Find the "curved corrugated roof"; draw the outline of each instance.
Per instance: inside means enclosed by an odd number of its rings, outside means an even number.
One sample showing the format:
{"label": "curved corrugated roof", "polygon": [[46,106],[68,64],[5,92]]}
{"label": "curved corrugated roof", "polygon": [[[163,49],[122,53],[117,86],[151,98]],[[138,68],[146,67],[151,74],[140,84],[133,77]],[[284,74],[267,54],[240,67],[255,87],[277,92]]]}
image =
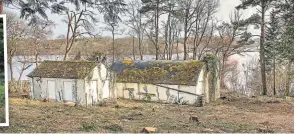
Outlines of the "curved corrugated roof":
{"label": "curved corrugated roof", "polygon": [[167,60],[147,61],[137,61],[127,60],[123,60],[115,62],[111,65],[111,69],[115,71],[117,74],[117,82],[136,83],[160,84],[186,85],[196,85],[196,78],[204,64],[204,62],[196,60],[182,61]]}

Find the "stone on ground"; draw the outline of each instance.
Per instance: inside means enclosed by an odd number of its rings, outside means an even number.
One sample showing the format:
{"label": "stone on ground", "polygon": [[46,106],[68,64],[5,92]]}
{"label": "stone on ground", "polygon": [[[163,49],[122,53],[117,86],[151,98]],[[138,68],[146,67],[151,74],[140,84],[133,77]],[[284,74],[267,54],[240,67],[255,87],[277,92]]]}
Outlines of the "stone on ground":
{"label": "stone on ground", "polygon": [[142,131],[142,132],[151,133],[156,132],[157,128],[151,127],[145,127]]}

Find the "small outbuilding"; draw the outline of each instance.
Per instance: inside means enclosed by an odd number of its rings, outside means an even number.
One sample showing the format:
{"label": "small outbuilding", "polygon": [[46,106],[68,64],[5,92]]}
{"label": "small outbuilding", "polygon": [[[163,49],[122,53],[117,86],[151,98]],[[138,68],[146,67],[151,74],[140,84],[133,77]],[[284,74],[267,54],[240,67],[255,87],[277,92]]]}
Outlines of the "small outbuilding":
{"label": "small outbuilding", "polygon": [[138,61],[128,60],[118,61],[112,64],[111,69],[115,72],[116,76],[116,83],[114,87],[116,94],[118,98],[125,98],[141,100],[146,100],[162,102],[175,103],[181,104],[204,105],[205,102],[215,101],[216,99],[220,97],[219,90],[218,62],[214,57],[206,56],[203,61],[196,60],[180,61],[169,61],[165,60],[149,61]]}
{"label": "small outbuilding", "polygon": [[54,101],[69,101],[74,102],[78,104],[85,105],[90,105],[98,103],[101,100],[110,97],[111,79],[112,73],[108,71],[107,67],[103,64],[98,62],[86,61],[43,61],[39,66],[28,75],[31,79],[31,87],[30,94],[31,98],[36,99]]}

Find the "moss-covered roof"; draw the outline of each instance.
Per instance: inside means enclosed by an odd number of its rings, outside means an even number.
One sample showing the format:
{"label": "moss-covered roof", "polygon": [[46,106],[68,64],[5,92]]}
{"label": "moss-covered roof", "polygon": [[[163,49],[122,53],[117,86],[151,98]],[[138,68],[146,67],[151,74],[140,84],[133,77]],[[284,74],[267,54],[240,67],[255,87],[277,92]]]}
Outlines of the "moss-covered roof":
{"label": "moss-covered roof", "polygon": [[39,66],[28,75],[28,77],[33,77],[52,78],[58,78],[77,79],[84,79],[98,64],[97,62],[83,61],[43,61]]}
{"label": "moss-covered roof", "polygon": [[129,83],[135,83],[158,84],[163,84],[184,85],[196,85],[196,78],[204,64],[204,62],[196,60],[184,61],[163,60],[151,61],[141,61],[125,60],[121,60],[123,61],[118,61],[112,64],[111,68],[117,73],[117,77],[116,81],[118,82]]}

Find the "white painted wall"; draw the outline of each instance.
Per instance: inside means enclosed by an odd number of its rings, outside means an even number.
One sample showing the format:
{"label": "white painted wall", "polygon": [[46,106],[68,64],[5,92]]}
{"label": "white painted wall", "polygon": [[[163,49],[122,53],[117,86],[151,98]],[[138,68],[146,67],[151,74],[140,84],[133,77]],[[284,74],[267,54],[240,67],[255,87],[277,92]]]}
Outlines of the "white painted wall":
{"label": "white painted wall", "polygon": [[[153,94],[156,96],[151,98],[151,101],[164,102],[166,102],[173,97],[181,98],[182,96],[184,101],[188,101],[189,104],[194,104],[196,100],[196,98],[194,95],[190,95],[185,93],[177,93],[179,92],[171,89],[165,88],[166,87],[174,88],[179,90],[194,93],[196,92],[196,87],[194,86],[186,86],[182,85],[182,86],[175,85],[171,85],[161,84],[162,86],[166,86],[164,87],[158,86],[151,84],[128,83],[116,83],[115,86],[115,90],[117,90],[117,96],[118,98],[135,99],[140,100],[144,98],[144,95],[140,95],[140,93],[146,93]],[[133,93],[127,90],[123,90],[127,88],[132,88],[134,89]],[[134,98],[132,97],[133,95],[134,97]]]}
{"label": "white painted wall", "polygon": [[204,77],[204,71],[205,67],[204,66],[200,73],[197,81],[196,92],[196,94],[200,95],[204,95],[205,93],[205,88],[203,83],[205,82],[203,75]]}
{"label": "white painted wall", "polygon": [[[105,65],[101,64],[99,66],[94,68],[92,72],[84,79],[73,79],[51,78],[39,78],[35,77],[31,79],[32,83],[31,90],[31,95],[33,99],[48,99],[49,96],[48,91],[48,81],[51,81],[55,83],[54,88],[55,86],[55,97],[56,99],[52,101],[63,101],[65,97],[66,98],[69,98],[69,96],[65,96],[64,92],[65,88],[72,87],[72,99],[71,101],[84,105],[84,104],[91,105],[94,103],[92,102],[97,102],[105,98],[110,98],[110,83],[111,85],[110,76],[109,78],[110,74],[107,69]],[[91,83],[96,83],[96,86],[91,85]],[[93,98],[97,98],[97,100],[93,101]],[[94,96],[93,93],[98,93]],[[93,89],[93,87],[96,87],[96,89]],[[94,90],[98,91],[96,92],[92,90]],[[106,74],[109,73],[108,75]]]}
{"label": "white painted wall", "polygon": [[[56,100],[59,101],[63,101],[64,99],[64,94],[63,90],[67,90],[65,89],[64,88],[64,82],[67,82],[67,84],[72,84],[66,86],[70,86],[74,87],[72,89],[76,90],[77,86],[77,85],[74,79],[69,79],[51,78],[39,78],[35,77],[32,79],[33,85],[33,89],[31,89],[34,95],[33,98],[36,99],[50,99],[49,96],[48,87],[56,88],[53,94],[54,95]],[[72,91],[73,95],[73,100],[71,101],[76,101],[75,93],[73,92]],[[49,84],[53,84],[54,82],[54,85],[47,85]]]}
{"label": "white painted wall", "polygon": [[[151,101],[156,101],[165,102],[173,100],[173,98],[176,98],[175,102],[178,98],[183,98],[182,101],[187,101],[189,105],[190,104],[195,104],[196,101],[200,99],[198,96],[187,93],[179,92],[173,89],[177,89],[177,90],[189,92],[194,94],[201,95],[205,97],[204,99],[206,103],[210,103],[209,92],[209,72],[206,76],[205,73],[204,75],[206,67],[204,66],[201,71],[198,77],[197,84],[196,86],[180,85],[176,85],[158,84],[162,86],[159,86],[151,84],[129,83],[116,83],[114,88],[116,92],[116,97],[121,98],[142,100],[145,97],[142,95],[138,95],[141,93],[148,93],[153,94],[156,96],[151,98]],[[220,80],[218,79],[217,83],[217,88],[215,94],[215,99],[220,97],[219,90],[219,82]],[[131,88],[135,90],[133,92],[129,92],[126,88]],[[166,87],[170,87],[168,88],[164,88]],[[170,88],[174,88],[172,89],[168,89]]]}
{"label": "white painted wall", "polygon": [[76,83],[77,87],[76,85],[77,90],[76,88],[77,93],[76,100],[78,101],[75,101],[79,104],[86,104],[86,96],[85,98],[86,94],[85,87],[84,79],[79,79],[74,81],[76,81]]}

